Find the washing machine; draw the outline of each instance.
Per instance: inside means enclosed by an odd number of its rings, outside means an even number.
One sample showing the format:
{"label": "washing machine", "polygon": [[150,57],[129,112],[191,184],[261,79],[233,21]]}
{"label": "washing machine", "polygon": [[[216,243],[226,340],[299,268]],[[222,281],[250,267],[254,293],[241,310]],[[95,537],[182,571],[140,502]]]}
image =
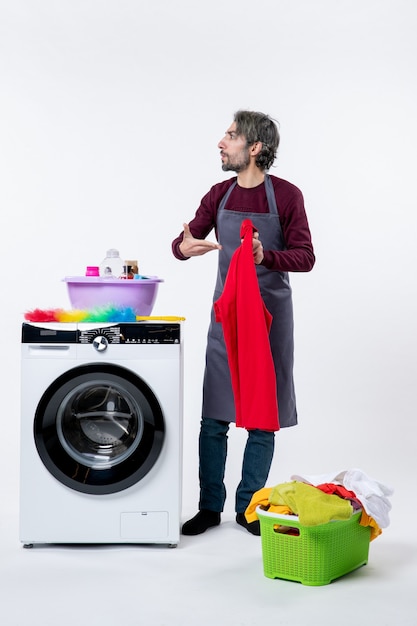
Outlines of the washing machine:
{"label": "washing machine", "polygon": [[21,361],[20,540],[26,548],[36,544],[107,544],[134,543],[178,545],[180,532],[182,465],[183,348],[182,322],[143,322],[114,324],[62,323],[22,323]]}

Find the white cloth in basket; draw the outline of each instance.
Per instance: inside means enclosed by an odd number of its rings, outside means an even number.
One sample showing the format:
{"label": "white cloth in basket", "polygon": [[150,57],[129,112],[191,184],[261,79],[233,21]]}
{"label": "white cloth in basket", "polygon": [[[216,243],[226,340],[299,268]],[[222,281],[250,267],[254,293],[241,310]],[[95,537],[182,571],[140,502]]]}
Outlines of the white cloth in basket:
{"label": "white cloth in basket", "polygon": [[389,512],[392,506],[388,497],[394,493],[392,488],[370,477],[361,470],[355,468],[334,473],[329,473],[317,475],[292,475],[291,480],[303,482],[316,486],[321,484],[330,483],[342,485],[349,491],[353,491],[365,510],[367,514],[373,518],[381,528],[386,528],[389,524]]}

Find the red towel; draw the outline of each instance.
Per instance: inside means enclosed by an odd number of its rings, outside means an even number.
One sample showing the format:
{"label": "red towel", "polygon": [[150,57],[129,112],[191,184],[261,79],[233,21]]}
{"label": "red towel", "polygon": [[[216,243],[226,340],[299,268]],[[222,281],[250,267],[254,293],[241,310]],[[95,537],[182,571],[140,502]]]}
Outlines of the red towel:
{"label": "red towel", "polygon": [[269,333],[272,321],[272,316],[267,309],[261,296],[253,257],[252,240],[255,229],[250,219],[246,219],[242,222],[240,235],[243,240],[242,244],[233,254],[226,278],[223,293],[214,304],[216,321],[222,323],[225,342],[227,352],[235,403],[236,426],[248,429],[260,429],[270,431],[279,431],[278,407],[275,369],[269,339]]}

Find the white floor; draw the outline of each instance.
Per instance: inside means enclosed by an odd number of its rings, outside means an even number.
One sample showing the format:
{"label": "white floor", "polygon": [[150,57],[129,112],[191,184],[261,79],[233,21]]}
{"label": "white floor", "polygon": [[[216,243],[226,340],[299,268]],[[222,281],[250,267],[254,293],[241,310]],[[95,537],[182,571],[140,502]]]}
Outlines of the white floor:
{"label": "white floor", "polygon": [[369,561],[367,565],[325,586],[313,587],[282,580],[272,580],[264,576],[260,539],[251,535],[236,525],[231,513],[224,515],[222,525],[198,537],[183,537],[178,547],[174,549],[158,546],[38,546],[30,550],[22,548],[18,540],[18,520],[17,501],[9,494],[9,498],[3,506],[0,524],[0,591],[1,625],[6,626],[122,625],[185,626],[253,626],[267,623],[275,626],[326,626],[330,624],[368,626],[415,626],[417,622],[417,544],[411,518],[409,524],[400,509],[393,509],[391,525],[370,545]]}

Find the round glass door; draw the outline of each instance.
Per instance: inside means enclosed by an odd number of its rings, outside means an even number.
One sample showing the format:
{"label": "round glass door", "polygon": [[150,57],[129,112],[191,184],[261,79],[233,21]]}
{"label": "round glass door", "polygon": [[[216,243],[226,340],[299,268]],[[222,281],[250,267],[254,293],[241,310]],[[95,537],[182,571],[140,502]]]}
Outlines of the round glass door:
{"label": "round glass door", "polygon": [[162,448],[164,437],[164,422],[162,410],[154,394],[144,381],[128,369],[106,364],[91,364],[70,370],[60,377],[45,391],[36,411],[34,426],[35,442],[42,461],[50,472],[62,483],[75,490],[93,494],[105,494],[120,491],[136,483],[148,473],[155,463]]}

